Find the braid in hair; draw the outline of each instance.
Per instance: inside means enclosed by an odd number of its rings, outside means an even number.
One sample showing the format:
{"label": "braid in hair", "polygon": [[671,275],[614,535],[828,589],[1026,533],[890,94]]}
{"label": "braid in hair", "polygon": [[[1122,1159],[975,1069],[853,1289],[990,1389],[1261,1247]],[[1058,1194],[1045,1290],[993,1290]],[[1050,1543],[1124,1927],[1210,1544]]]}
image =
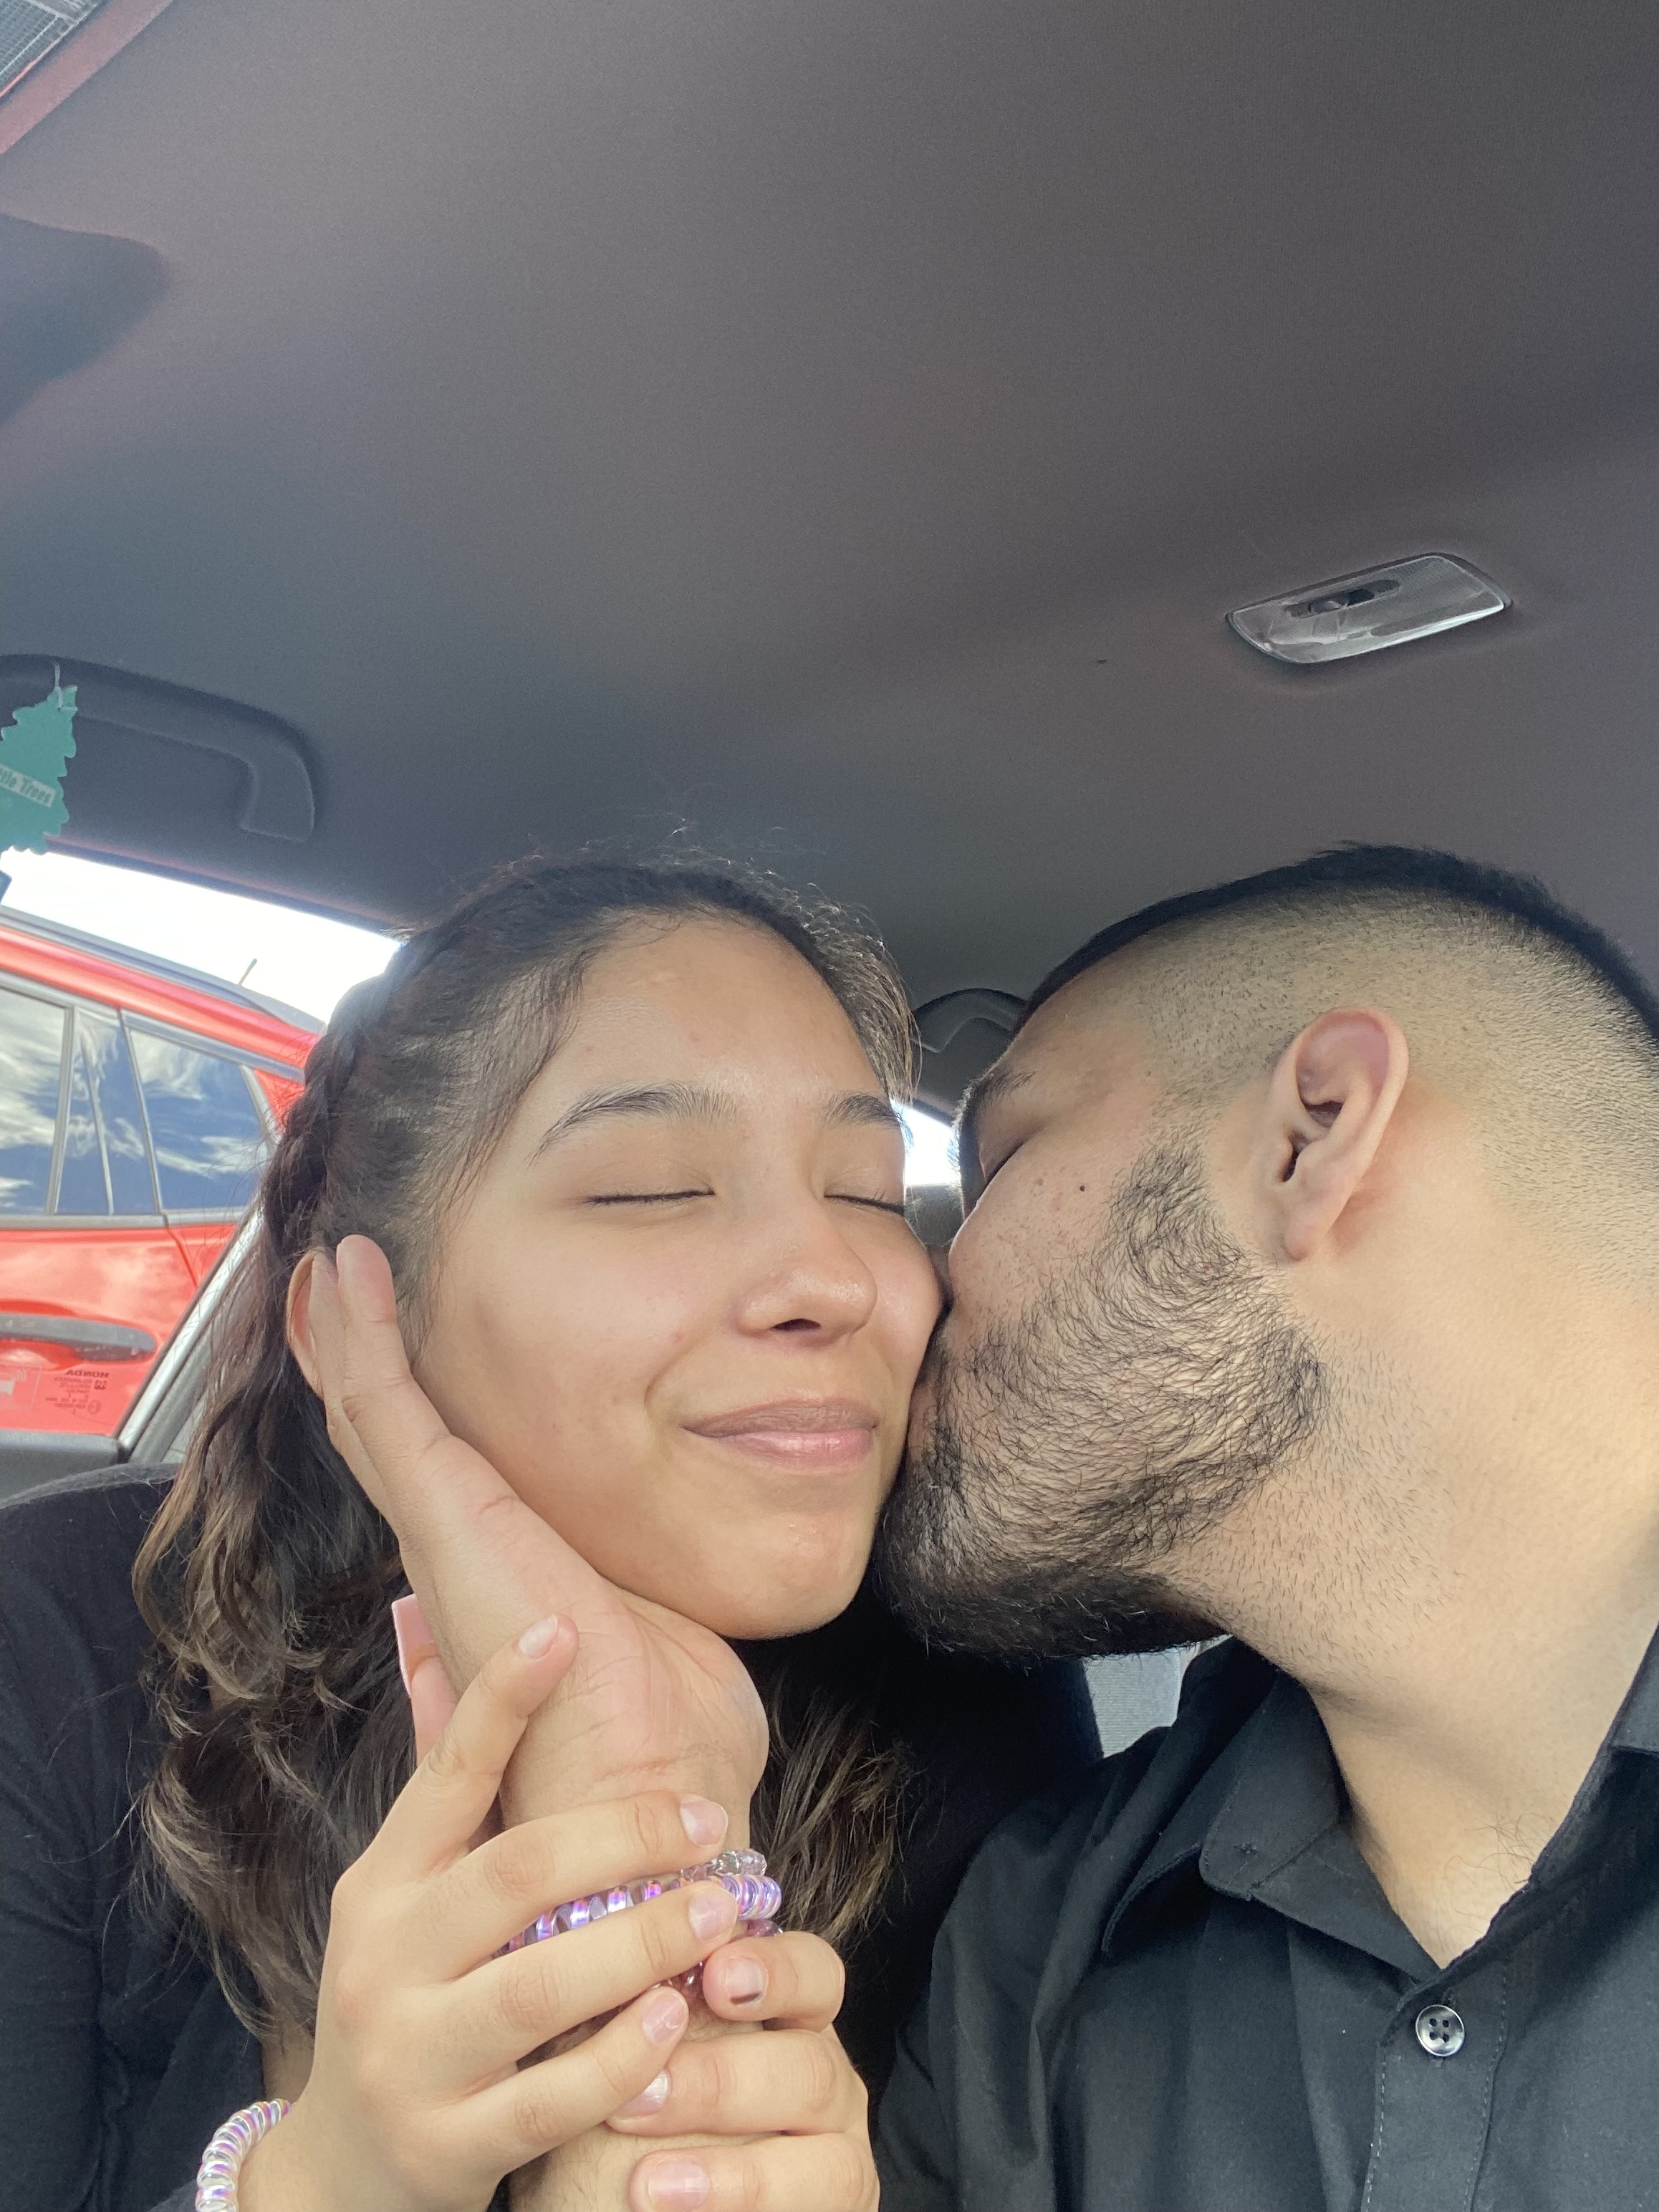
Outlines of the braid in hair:
{"label": "braid in hair", "polygon": [[[149,1685],[167,1747],[141,1804],[145,1829],[167,1888],[191,1909],[197,1935],[239,2015],[256,2032],[280,2018],[310,2027],[327,1929],[326,1894],[379,1827],[413,1759],[407,1707],[391,1693],[399,1680],[388,1603],[405,1587],[393,1533],[349,1477],[327,1436],[325,1413],[298,1370],[286,1340],[287,1289],[297,1259],[325,1238],[331,1154],[346,1097],[369,1036],[389,1007],[396,986],[385,977],[356,987],[315,1047],[261,1183],[257,1236],[222,1310],[210,1412],[144,1540],[134,1579],[155,1644]],[[301,1838],[317,1878],[297,1885],[286,1878]]]}

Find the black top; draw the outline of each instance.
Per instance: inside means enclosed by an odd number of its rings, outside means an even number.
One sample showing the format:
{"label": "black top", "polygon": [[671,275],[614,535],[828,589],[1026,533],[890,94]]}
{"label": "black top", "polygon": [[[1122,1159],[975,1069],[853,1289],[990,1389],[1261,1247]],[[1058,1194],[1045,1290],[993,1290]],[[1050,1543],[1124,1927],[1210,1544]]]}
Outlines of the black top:
{"label": "black top", "polygon": [[[259,2053],[204,1969],[131,1898],[133,1797],[154,1747],[137,1676],[147,1641],[129,1587],[134,1553],[168,1479],[155,1471],[122,1469],[65,1481],[0,1508],[0,2194],[8,2212],[143,2212],[190,2187],[204,2142],[228,2114],[263,2094]],[[921,1774],[905,1859],[880,1927],[850,1959],[846,2039],[857,2061],[878,2081],[890,2062],[894,2027],[920,1996],[931,1942],[963,1867],[983,1837],[1022,1797],[1097,1756],[1092,1720],[1080,1678],[1068,1670],[1026,1680],[968,1662],[930,1658],[905,1644],[886,1671],[887,1718],[914,1747]]]}
{"label": "black top", "polygon": [[1659,1643],[1655,1645],[1563,1826],[1486,1935],[1447,1969],[1437,1969],[1391,1909],[1344,1826],[1345,1797],[1327,1735],[1305,1692],[1242,1646],[1224,1644],[1192,1668],[1176,1723],[1011,1817],[971,1868],[939,1939],[928,2002],[906,2029],[879,2122],[884,2212],[1652,2212],[1659,2195]]}

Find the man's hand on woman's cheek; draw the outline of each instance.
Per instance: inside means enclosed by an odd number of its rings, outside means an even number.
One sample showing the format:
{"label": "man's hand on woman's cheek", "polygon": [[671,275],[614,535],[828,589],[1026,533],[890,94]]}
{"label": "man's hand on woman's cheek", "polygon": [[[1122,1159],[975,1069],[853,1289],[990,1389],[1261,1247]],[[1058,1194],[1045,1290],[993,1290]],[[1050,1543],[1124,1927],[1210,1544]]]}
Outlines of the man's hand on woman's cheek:
{"label": "man's hand on woman's cheek", "polygon": [[668,2069],[607,2124],[632,2136],[725,2136],[750,2140],[681,2146],[641,2159],[630,2177],[628,2203],[638,2212],[872,2212],[879,2192],[869,2144],[866,2092],[830,2026],[841,2004],[845,1977],[837,1954],[815,1936],[793,1935],[732,1942],[711,1956],[703,1968],[704,1996],[711,2011],[727,2020],[765,2023],[769,2033],[715,2038],[678,2047]]}

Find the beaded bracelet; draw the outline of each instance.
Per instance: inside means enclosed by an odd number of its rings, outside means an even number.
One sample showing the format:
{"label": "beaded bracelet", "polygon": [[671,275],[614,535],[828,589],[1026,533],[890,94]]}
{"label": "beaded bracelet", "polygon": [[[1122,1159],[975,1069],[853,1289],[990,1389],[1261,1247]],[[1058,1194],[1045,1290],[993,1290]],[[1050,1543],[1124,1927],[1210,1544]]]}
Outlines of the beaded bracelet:
{"label": "beaded bracelet", "polygon": [[[646,1878],[567,1902],[544,1913],[504,1946],[504,1954],[576,1929],[684,1887],[712,1879],[738,1902],[738,1931],[746,1936],[768,1936],[777,1934],[776,1917],[783,1904],[781,1886],[767,1873],[764,1855],[750,1850],[729,1850],[711,1859],[660,1877]],[[236,2212],[238,2178],[247,2153],[289,2110],[288,2102],[281,2099],[260,2101],[234,2114],[220,2127],[206,2148],[198,2169],[195,2201],[196,2212]],[[696,1988],[702,1970],[696,1966],[674,1981],[689,1992]]]}
{"label": "beaded bracelet", "polygon": [[[710,1860],[661,1877],[651,1877],[569,1901],[545,1912],[503,1947],[507,1953],[572,1930],[699,1881],[714,1880],[735,1899],[738,1907],[737,1932],[747,1936],[767,1936],[777,1934],[776,1917],[783,1904],[780,1884],[767,1873],[765,1856],[751,1850],[727,1850]],[[686,1974],[674,1978],[674,1985],[689,1992],[696,1987],[702,1969],[696,1966]]]}
{"label": "beaded bracelet", "polygon": [[195,2198],[196,2212],[237,2212],[239,2177],[246,2157],[258,2142],[289,2112],[289,2106],[286,2100],[261,2100],[234,2114],[216,2132],[207,2146],[198,2167]]}

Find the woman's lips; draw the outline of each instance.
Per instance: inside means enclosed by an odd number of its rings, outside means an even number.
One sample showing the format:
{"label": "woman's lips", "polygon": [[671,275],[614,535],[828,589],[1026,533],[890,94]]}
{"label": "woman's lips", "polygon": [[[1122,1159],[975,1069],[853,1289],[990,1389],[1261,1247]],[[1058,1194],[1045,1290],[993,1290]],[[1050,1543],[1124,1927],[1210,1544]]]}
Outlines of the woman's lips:
{"label": "woman's lips", "polygon": [[789,1401],[743,1409],[687,1424],[690,1432],[752,1456],[802,1470],[830,1469],[855,1466],[869,1455],[880,1419],[872,1407],[854,1401]]}

